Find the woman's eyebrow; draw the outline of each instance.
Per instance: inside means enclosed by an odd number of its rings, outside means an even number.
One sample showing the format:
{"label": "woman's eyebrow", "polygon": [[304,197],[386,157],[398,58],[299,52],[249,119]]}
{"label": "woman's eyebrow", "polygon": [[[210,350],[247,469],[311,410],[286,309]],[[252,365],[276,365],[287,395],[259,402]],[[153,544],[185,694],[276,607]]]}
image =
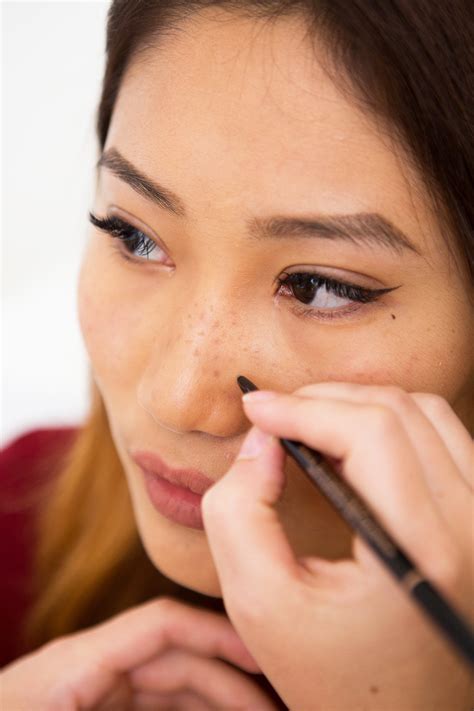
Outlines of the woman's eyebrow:
{"label": "woman's eyebrow", "polygon": [[110,148],[103,152],[97,163],[96,167],[98,168],[102,166],[107,168],[117,177],[123,180],[133,188],[138,193],[144,197],[158,204],[158,205],[182,218],[186,218],[186,210],[183,201],[173,192],[160,185],[143,174],[126,159],[121,154],[116,148]]}
{"label": "woman's eyebrow", "polygon": [[258,218],[252,219],[248,225],[249,232],[258,239],[269,237],[274,238],[298,237],[303,238],[317,238],[348,241],[358,244],[386,248],[399,254],[408,249],[421,257],[421,252],[404,233],[389,220],[379,213],[369,212],[346,214],[319,214],[308,217],[284,217]]}
{"label": "woman's eyebrow", "polygon": [[[406,235],[388,219],[378,213],[370,212],[347,214],[319,214],[306,217],[300,216],[296,217],[276,216],[265,218],[253,218],[247,221],[248,234],[254,239],[315,238],[350,241],[356,244],[383,247],[399,254],[408,249],[421,257],[420,251]],[[128,161],[116,148],[112,147],[103,152],[97,164],[97,168],[102,167],[108,168],[117,177],[123,180],[139,194],[179,217],[186,218],[187,214],[184,202],[177,194],[147,177]]]}

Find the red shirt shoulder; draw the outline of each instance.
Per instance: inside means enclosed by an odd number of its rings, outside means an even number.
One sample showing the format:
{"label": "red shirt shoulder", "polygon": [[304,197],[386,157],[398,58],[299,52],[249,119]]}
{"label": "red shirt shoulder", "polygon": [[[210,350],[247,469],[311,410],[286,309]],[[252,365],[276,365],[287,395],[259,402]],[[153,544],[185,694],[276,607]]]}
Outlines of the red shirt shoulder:
{"label": "red shirt shoulder", "polygon": [[0,588],[0,611],[2,634],[0,638],[0,668],[20,654],[19,630],[21,623],[31,601],[31,579],[36,505],[40,486],[57,474],[62,459],[72,444],[80,429],[73,427],[35,429],[27,432],[10,441],[0,452],[0,566],[2,581]]}

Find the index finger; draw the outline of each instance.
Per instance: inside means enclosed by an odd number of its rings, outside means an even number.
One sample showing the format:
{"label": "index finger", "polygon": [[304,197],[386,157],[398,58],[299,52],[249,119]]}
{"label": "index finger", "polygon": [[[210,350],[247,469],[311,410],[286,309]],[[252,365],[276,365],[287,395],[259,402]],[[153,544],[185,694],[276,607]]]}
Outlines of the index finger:
{"label": "index finger", "polygon": [[164,597],[150,601],[123,613],[85,632],[95,652],[102,656],[107,665],[112,665],[118,671],[123,672],[146,661],[166,649],[177,646],[210,657],[221,657],[238,665],[251,672],[259,671],[259,667],[240,639],[229,621],[224,615],[187,605],[171,598]]}
{"label": "index finger", "polygon": [[[380,405],[371,405],[319,398],[310,398],[287,394],[274,394],[273,398],[264,400],[244,398],[246,415],[261,429],[279,437],[298,440],[342,462],[341,472],[374,512],[400,546],[410,553],[420,568],[433,578],[444,577],[443,565],[452,566],[457,559],[457,549],[436,507],[422,472],[422,465],[406,433],[392,410]],[[260,396],[263,390],[254,394]]]}

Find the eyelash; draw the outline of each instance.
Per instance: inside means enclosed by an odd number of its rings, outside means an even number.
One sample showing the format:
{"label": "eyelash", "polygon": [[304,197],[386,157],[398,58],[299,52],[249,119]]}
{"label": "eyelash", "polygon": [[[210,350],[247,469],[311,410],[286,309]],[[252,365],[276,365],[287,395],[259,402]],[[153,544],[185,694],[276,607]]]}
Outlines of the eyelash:
{"label": "eyelash", "polygon": [[282,277],[277,278],[279,289],[284,288],[291,291],[293,298],[304,304],[295,294],[295,288],[310,286],[313,292],[308,302],[312,300],[320,287],[325,287],[328,292],[338,297],[350,300],[354,304],[338,309],[319,310],[314,307],[296,306],[295,309],[299,315],[306,317],[329,320],[347,316],[352,312],[360,309],[361,305],[375,302],[383,294],[393,290],[392,288],[378,289],[366,289],[347,282],[339,281],[319,274],[315,272],[296,272],[289,274],[284,272]]}
{"label": "eyelash", "polygon": [[89,219],[92,224],[98,228],[110,234],[111,238],[118,238],[129,253],[124,255],[128,260],[132,255],[132,251],[138,250],[138,256],[146,256],[147,258],[154,248],[157,247],[156,243],[139,230],[123,220],[115,216],[103,218],[100,218],[91,212],[89,212]]}
{"label": "eyelash", "polygon": [[[322,319],[332,319],[342,317],[359,308],[356,304],[367,304],[375,301],[383,294],[398,288],[371,289],[363,288],[350,283],[336,280],[314,272],[298,272],[290,273],[285,272],[276,279],[279,290],[283,289],[290,290],[293,298],[297,301],[304,304],[295,294],[295,289],[305,287],[310,284],[314,292],[309,302],[313,299],[319,288],[325,287],[328,292],[338,297],[348,299],[354,303],[350,306],[343,309],[318,310],[314,307],[296,306],[294,310],[301,316]],[[125,249],[119,247],[120,251],[126,259],[133,260],[132,251],[138,250],[137,255],[141,257],[147,256],[158,245],[145,234],[122,219],[115,216],[100,218],[89,211],[89,220],[97,228],[106,232],[113,238],[118,238]]]}

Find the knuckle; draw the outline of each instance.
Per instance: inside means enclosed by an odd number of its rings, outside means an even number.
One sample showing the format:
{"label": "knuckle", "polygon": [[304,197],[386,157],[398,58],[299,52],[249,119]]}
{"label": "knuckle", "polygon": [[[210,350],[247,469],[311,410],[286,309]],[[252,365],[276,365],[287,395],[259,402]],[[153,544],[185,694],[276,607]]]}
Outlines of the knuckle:
{"label": "knuckle", "polygon": [[165,595],[153,600],[149,603],[152,611],[155,611],[161,615],[166,619],[171,615],[175,614],[177,609],[179,606],[179,602],[173,598]]}
{"label": "knuckle", "polygon": [[367,418],[367,425],[373,435],[379,439],[385,439],[392,436],[394,432],[398,430],[399,424],[396,414],[387,406],[379,404],[375,404],[369,407]]}
{"label": "knuckle", "polygon": [[405,414],[413,409],[413,402],[409,394],[400,387],[393,385],[389,385],[387,386],[377,387],[373,390],[372,397],[372,402],[376,402],[390,408],[395,412],[401,414]]}
{"label": "knuckle", "polygon": [[164,595],[148,601],[142,605],[146,612],[149,616],[160,623],[166,623],[175,617],[180,604],[177,600],[169,596]]}
{"label": "knuckle", "polygon": [[319,386],[318,384],[309,384],[302,386],[295,390],[292,394],[297,396],[306,397],[312,397],[317,395]]}
{"label": "knuckle", "polygon": [[[87,666],[91,657],[91,645],[87,629],[86,631],[70,635],[62,636],[53,640],[48,647],[53,656],[61,665],[77,667]],[[95,650],[94,657],[99,656]]]}
{"label": "knuckle", "polygon": [[179,601],[171,597],[165,596],[155,599],[153,607],[156,612],[157,618],[159,615],[159,629],[160,635],[166,647],[172,646],[173,637],[173,631],[181,618],[182,619],[187,609]]}
{"label": "knuckle", "polygon": [[411,406],[411,401],[410,397],[407,392],[400,387],[390,385],[385,390],[386,396],[386,400],[388,403],[392,403],[395,407],[406,408]]}
{"label": "knuckle", "polygon": [[425,412],[425,414],[434,419],[444,419],[451,411],[451,407],[445,398],[437,394],[431,393],[413,393],[412,396],[415,400],[420,408]]}

